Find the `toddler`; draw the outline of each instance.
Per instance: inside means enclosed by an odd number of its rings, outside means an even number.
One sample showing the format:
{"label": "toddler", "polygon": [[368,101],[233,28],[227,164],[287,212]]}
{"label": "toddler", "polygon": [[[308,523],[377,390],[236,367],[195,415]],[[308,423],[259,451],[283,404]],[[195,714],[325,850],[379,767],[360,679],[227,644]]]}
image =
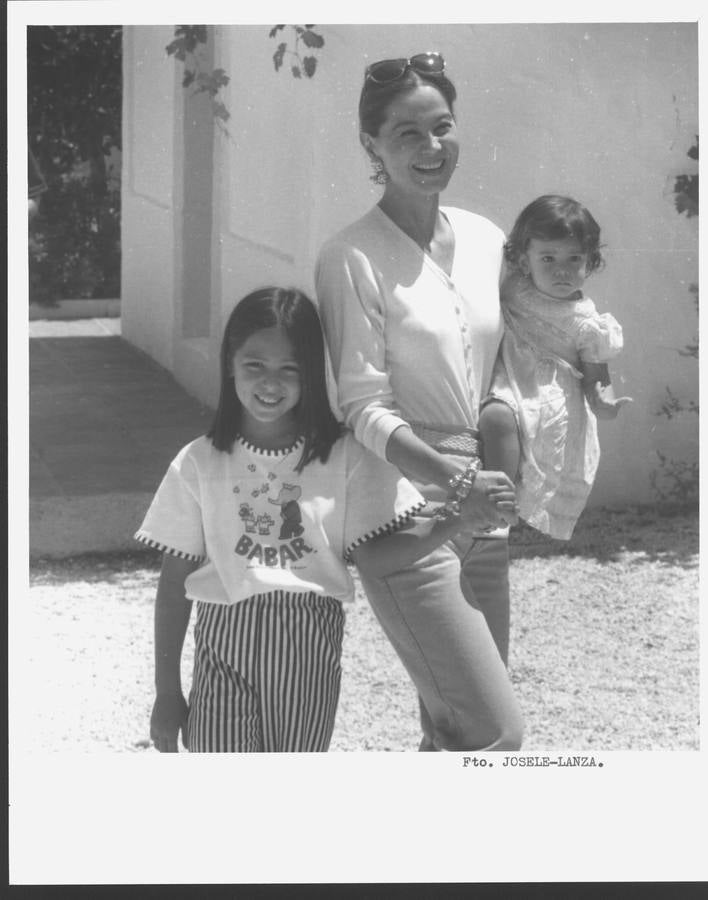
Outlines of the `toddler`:
{"label": "toddler", "polygon": [[486,469],[502,469],[516,482],[519,516],[529,524],[554,538],[569,539],[593,484],[600,456],[596,418],[612,419],[631,398],[614,396],[607,364],[623,347],[622,328],[610,313],[599,314],[591,300],[582,293],[586,278],[604,264],[600,250],[600,228],[590,212],[577,201],[564,196],[546,195],[534,200],[518,216],[505,247],[507,270],[500,294],[506,326],[489,393],[481,408],[479,425]]}

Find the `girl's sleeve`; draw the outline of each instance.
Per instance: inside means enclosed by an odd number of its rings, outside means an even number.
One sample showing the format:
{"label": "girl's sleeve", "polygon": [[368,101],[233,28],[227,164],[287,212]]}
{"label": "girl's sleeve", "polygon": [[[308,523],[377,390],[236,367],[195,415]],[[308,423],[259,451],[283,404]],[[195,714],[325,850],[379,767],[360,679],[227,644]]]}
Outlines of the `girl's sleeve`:
{"label": "girl's sleeve", "polygon": [[206,558],[198,478],[194,462],[183,450],[171,464],[158,489],[141,526],[134,536],[136,540],[174,556],[201,562]]}
{"label": "girl's sleeve", "polygon": [[323,247],[317,262],[315,277],[319,311],[337,386],[338,403],[346,424],[353,430],[358,440],[382,459],[386,459],[386,446],[391,433],[406,422],[401,417],[395,402],[386,365],[385,315],[381,294],[369,260],[364,253],[348,245],[332,242]]}
{"label": "girl's sleeve", "polygon": [[353,438],[347,438],[349,445],[347,453],[347,477],[344,528],[344,558],[349,562],[352,550],[370,538],[395,531],[426,505],[423,496],[400,472],[395,466],[379,458]]}
{"label": "girl's sleeve", "polygon": [[592,363],[603,363],[616,356],[623,349],[623,334],[621,326],[611,314],[607,313],[586,318],[581,325],[578,334],[578,349],[581,362]]}

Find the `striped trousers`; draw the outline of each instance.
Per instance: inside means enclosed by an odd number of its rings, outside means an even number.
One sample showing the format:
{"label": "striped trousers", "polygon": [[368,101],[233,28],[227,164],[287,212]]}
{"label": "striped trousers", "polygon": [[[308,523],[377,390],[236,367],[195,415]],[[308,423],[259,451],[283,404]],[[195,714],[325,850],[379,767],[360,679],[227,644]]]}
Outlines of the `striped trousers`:
{"label": "striped trousers", "polygon": [[322,752],[327,750],[331,739],[339,696],[344,615],[341,603],[331,597],[276,591],[252,597],[232,605],[197,603],[194,672],[189,701],[187,744],[191,752]]}

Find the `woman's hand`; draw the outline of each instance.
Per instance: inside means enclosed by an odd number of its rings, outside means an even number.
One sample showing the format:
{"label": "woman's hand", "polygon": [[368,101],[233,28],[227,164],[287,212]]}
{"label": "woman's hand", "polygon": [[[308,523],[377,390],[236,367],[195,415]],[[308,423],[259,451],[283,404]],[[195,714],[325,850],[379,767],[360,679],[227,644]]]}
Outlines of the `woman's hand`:
{"label": "woman's hand", "polygon": [[461,503],[461,516],[464,522],[478,530],[490,529],[518,524],[518,511],[514,486],[511,480],[504,472],[496,471],[480,470],[476,476],[471,490],[467,498]]}
{"label": "woman's hand", "polygon": [[188,707],[182,692],[158,694],[153,707],[150,724],[150,737],[156,749],[161,752],[178,752],[178,735],[181,729],[182,735],[182,744],[187,750],[186,737],[186,731],[188,711]]}

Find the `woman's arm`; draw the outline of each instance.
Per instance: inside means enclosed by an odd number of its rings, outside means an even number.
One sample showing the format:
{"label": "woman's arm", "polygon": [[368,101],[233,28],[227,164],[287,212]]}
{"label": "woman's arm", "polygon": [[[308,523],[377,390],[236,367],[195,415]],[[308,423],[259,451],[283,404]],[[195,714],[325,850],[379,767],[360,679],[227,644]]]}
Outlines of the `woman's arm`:
{"label": "woman's arm", "polygon": [[150,735],[157,749],[163,752],[177,752],[177,737],[181,728],[184,742],[187,713],[187,705],[182,692],[180,667],[182,650],[191,612],[192,602],[186,599],[184,583],[188,575],[199,566],[198,562],[178,558],[166,553],[163,558],[155,605],[154,628],[155,654],[155,679],[156,697],[151,717]]}
{"label": "woman's arm", "polygon": [[386,446],[391,434],[406,423],[400,414],[391,386],[387,362],[386,309],[380,286],[369,259],[361,250],[331,242],[323,247],[317,262],[315,277],[319,311],[337,390],[337,401],[345,422],[360,442],[382,459],[386,459]]}
{"label": "woman's arm", "polygon": [[446,488],[450,479],[464,468],[464,464],[436,451],[416,435],[409,426],[405,425],[398,428],[391,434],[386,445],[386,459],[410,479],[425,484],[433,484]]}
{"label": "woman's arm", "polygon": [[[410,479],[426,484],[434,484],[448,491],[450,479],[464,470],[465,466],[459,459],[436,451],[415,435],[409,427],[400,427],[391,434],[386,447],[387,460],[396,466]],[[497,505],[499,489],[514,491],[512,482],[506,474],[500,471],[480,470],[476,476],[468,500],[468,522],[481,530],[511,524],[503,514],[509,510]]]}
{"label": "woman's arm", "polygon": [[[418,518],[414,519],[397,531],[369,539],[354,549],[351,554],[354,563],[373,577],[382,577],[405,568],[429,553],[445,541],[466,529],[479,527],[479,499],[471,491],[466,500],[462,501],[460,516]],[[516,517],[515,491],[505,473],[484,473],[493,475],[484,491],[488,502],[500,516],[505,513],[511,519]],[[475,484],[483,473],[480,470],[475,479]]]}
{"label": "woman's arm", "polygon": [[628,397],[615,398],[608,367],[606,363],[598,363],[580,362],[580,369],[583,375],[582,385],[590,407],[598,418],[605,419],[614,419],[623,405],[632,402],[632,398]]}

